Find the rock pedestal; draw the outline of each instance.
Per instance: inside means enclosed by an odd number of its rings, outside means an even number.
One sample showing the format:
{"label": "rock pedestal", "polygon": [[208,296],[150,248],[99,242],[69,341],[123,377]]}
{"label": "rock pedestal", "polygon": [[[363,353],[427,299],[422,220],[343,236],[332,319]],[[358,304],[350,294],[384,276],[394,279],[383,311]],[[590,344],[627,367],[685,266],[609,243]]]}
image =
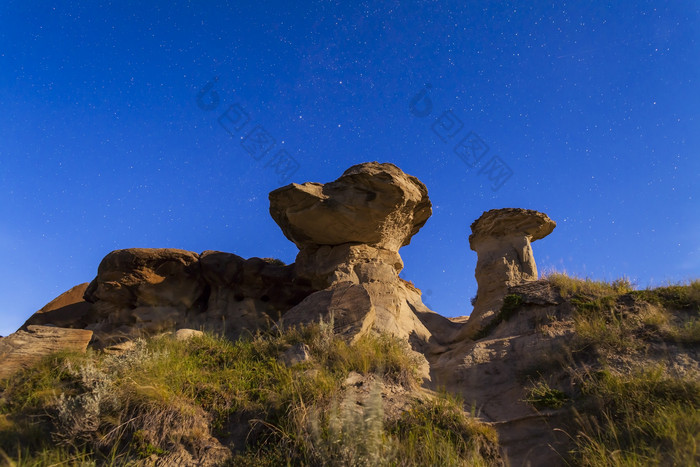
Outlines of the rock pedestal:
{"label": "rock pedestal", "polygon": [[475,274],[478,285],[477,296],[473,311],[463,329],[459,334],[459,338],[472,337],[493,319],[500,310],[509,287],[538,279],[537,269],[532,250],[531,243],[550,234],[557,225],[545,214],[531,210],[512,208],[489,210],[471,225],[472,233],[469,238],[470,248],[477,252],[478,258]]}
{"label": "rock pedestal", "polygon": [[372,328],[424,343],[431,339],[433,333],[425,326],[429,321],[441,318],[423,305],[418,291],[399,278],[403,263],[398,252],[425,223],[432,213],[426,187],[416,178],[408,175],[392,164],[372,162],[350,167],[338,180],[327,184],[309,183],[288,185],[270,193],[270,213],[287,237],[300,248],[295,264],[296,275],[309,281],[318,291],[287,312],[283,318],[285,324],[295,324],[333,318],[336,330],[351,338],[357,338]]}

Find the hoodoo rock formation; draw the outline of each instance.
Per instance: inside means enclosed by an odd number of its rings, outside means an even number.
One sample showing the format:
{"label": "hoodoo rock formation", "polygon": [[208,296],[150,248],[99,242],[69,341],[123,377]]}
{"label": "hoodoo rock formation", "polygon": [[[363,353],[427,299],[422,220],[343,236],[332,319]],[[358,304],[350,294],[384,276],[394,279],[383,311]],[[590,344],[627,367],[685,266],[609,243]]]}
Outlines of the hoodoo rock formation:
{"label": "hoodoo rock formation", "polygon": [[470,247],[478,253],[476,272],[478,291],[474,310],[465,324],[439,316],[422,303],[420,291],[398,276],[404,265],[399,252],[425,224],[432,212],[426,186],[391,163],[368,162],[350,167],[335,182],[292,184],[270,192],[270,213],[286,237],[300,249],[294,264],[286,266],[275,260],[255,258],[245,259],[231,253],[208,251],[199,254],[183,250],[135,248],[113,251],[104,258],[93,281],[73,288],[34,314],[21,329],[26,331],[29,324],[93,330],[93,348],[107,348],[135,338],[186,328],[209,330],[233,338],[279,321],[288,326],[332,318],[337,331],[352,340],[373,329],[409,339],[416,350],[433,352],[452,341],[473,338],[500,310],[507,288],[538,279],[530,243],[551,233],[556,224],[543,213],[522,209],[497,209],[486,212],[471,225]]}
{"label": "hoodoo rock formation", "polygon": [[531,210],[512,208],[490,210],[484,213],[471,226],[472,233],[469,237],[470,248],[477,252],[478,258],[475,274],[478,286],[476,301],[472,312],[460,336],[472,337],[488,323],[502,307],[504,298],[509,288],[523,283],[538,280],[538,274],[531,243],[550,234],[557,224],[545,214]]}
{"label": "hoodoo rock formation", "polygon": [[426,187],[416,178],[408,175],[392,164],[372,162],[350,167],[338,180],[325,184],[315,183],[291,184],[270,193],[270,213],[285,235],[301,249],[294,264],[286,266],[275,260],[255,258],[245,259],[230,253],[207,251],[200,254],[183,250],[130,248],[111,252],[100,263],[96,277],[86,288],[84,284],[65,293],[31,317],[23,327],[34,324],[86,329],[94,332],[92,347],[107,348],[135,338],[186,328],[209,330],[235,339],[243,332],[263,328],[279,320],[288,325],[333,319],[337,331],[353,339],[372,329],[410,339],[417,350],[440,341],[434,334],[448,336],[460,326],[431,311],[422,303],[420,291],[398,277],[404,265],[398,252],[425,223],[432,213]]}
{"label": "hoodoo rock formation", "polygon": [[335,182],[292,184],[270,192],[270,213],[286,237],[300,249],[294,264],[286,266],[275,260],[255,258],[245,259],[231,253],[208,251],[199,254],[183,250],[135,248],[113,251],[104,258],[93,281],[73,288],[34,314],[21,329],[26,331],[31,324],[93,330],[92,347],[105,348],[140,337],[187,328],[208,330],[233,338],[279,321],[286,326],[332,319],[336,330],[352,340],[373,329],[409,339],[416,351],[436,352],[451,342],[473,338],[499,311],[509,287],[538,279],[530,243],[551,233],[556,224],[543,213],[522,209],[497,209],[486,212],[471,225],[470,246],[478,255],[476,274],[478,289],[474,310],[465,324],[442,317],[422,304],[420,291],[398,276],[404,265],[399,252],[424,225],[432,213],[426,185],[389,163],[368,162],[350,167]]}
{"label": "hoodoo rock formation", "polygon": [[372,162],[353,166],[346,170],[338,180],[325,184],[316,183],[292,184],[270,192],[270,213],[288,238],[302,250],[320,245],[339,245],[349,243],[360,243],[395,252],[402,246],[409,244],[410,240],[427,221],[432,212],[426,186],[415,177],[406,174],[393,164]]}
{"label": "hoodoo rock formation", "polygon": [[[300,249],[294,264],[285,265],[278,260],[255,258],[245,259],[231,253],[207,251],[200,254],[183,250],[135,248],[113,251],[103,259],[92,282],[72,288],[35,313],[18,332],[0,340],[0,357],[13,364],[1,367],[0,378],[7,377],[49,352],[63,349],[84,350],[86,346],[118,353],[133,345],[135,338],[167,333],[183,339],[204,330],[235,339],[243,334],[276,325],[289,326],[320,321],[332,322],[336,332],[351,341],[374,330],[406,339],[423,362],[422,375],[436,387],[445,387],[482,409],[490,421],[497,422],[509,456],[538,465],[557,464],[548,447],[553,442],[545,422],[530,423],[532,408],[522,402],[523,388],[513,382],[515,375],[529,364],[524,355],[555,352],[553,345],[568,338],[562,330],[543,341],[537,324],[551,316],[562,316],[568,311],[555,289],[538,279],[531,243],[551,233],[557,224],[543,213],[522,209],[499,209],[486,212],[471,225],[470,246],[478,255],[476,274],[478,289],[474,310],[468,320],[447,319],[424,306],[419,289],[398,276],[404,266],[399,252],[424,225],[432,213],[426,185],[392,164],[372,162],[352,166],[333,182],[292,184],[270,192],[270,213],[286,237]],[[504,322],[495,321],[508,293],[519,293],[531,316]],[[301,347],[282,354],[279,361],[290,365],[309,357]],[[526,435],[537,440],[538,452],[517,440]],[[494,321],[498,326],[485,337],[477,334]]]}
{"label": "hoodoo rock formation", "polygon": [[307,298],[284,315],[284,323],[294,324],[332,317],[337,330],[355,338],[371,328],[414,340],[414,345],[423,345],[433,338],[432,327],[451,327],[452,323],[425,307],[417,290],[398,277],[404,265],[398,252],[425,223],[432,213],[426,187],[416,178],[408,175],[392,164],[372,162],[351,167],[336,181],[325,184],[314,183],[292,184],[270,193],[270,212],[285,234],[300,249],[295,262],[296,274],[320,290]]}

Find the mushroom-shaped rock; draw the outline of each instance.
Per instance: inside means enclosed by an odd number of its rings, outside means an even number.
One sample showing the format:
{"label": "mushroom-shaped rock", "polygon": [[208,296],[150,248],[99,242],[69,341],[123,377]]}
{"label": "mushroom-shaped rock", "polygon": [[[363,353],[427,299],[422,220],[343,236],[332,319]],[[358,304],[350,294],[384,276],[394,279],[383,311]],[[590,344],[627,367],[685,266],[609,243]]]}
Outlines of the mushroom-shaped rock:
{"label": "mushroom-shaped rock", "polygon": [[339,333],[353,340],[371,329],[391,333],[398,337],[410,339],[414,345],[433,343],[435,327],[446,326],[451,332],[453,324],[422,305],[419,292],[399,278],[403,263],[398,252],[425,223],[431,214],[431,205],[425,185],[416,178],[406,174],[393,164],[369,162],[350,167],[336,181],[324,184],[314,183],[292,184],[270,192],[270,213],[285,235],[300,248],[294,267],[297,279],[307,281],[316,291],[282,316],[283,323],[292,325],[332,318]]}
{"label": "mushroom-shaped rock", "polygon": [[338,245],[346,243],[360,243],[395,251],[409,243],[411,238],[425,223],[431,214],[431,206],[425,185],[415,177],[406,174],[393,164],[387,163],[370,162],[349,167],[337,181],[325,184],[313,183],[291,184],[273,191],[269,194],[271,215],[281,228],[284,234],[301,249],[310,245]]}
{"label": "mushroom-shaped rock", "polygon": [[488,210],[471,225],[472,233],[469,238],[470,248],[477,252],[478,257],[475,275],[478,285],[477,296],[473,311],[465,326],[465,331],[459,334],[473,335],[485,326],[497,313],[501,307],[508,288],[525,282],[538,280],[538,273],[531,246],[531,242],[542,238],[550,234],[557,224],[544,213],[531,210],[512,208]]}

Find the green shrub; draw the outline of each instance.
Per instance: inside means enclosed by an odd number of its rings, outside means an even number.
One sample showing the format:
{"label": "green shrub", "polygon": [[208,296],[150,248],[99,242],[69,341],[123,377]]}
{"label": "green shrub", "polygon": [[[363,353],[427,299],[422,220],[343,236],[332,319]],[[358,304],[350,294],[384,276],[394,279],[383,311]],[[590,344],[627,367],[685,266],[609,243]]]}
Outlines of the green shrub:
{"label": "green shrub", "polygon": [[544,381],[539,381],[531,385],[531,386],[527,391],[527,396],[525,401],[533,405],[537,409],[544,409],[549,408],[554,409],[558,409],[564,406],[568,399],[567,395],[562,391],[551,387]]}
{"label": "green shrub", "polygon": [[375,382],[364,407],[358,406],[358,402],[353,396],[347,396],[339,403],[335,400],[323,416],[319,410],[315,410],[309,421],[309,430],[312,438],[309,447],[313,461],[321,465],[364,466],[370,467],[384,464],[389,460],[395,458],[397,447],[396,440],[385,432],[383,404],[379,387]]}
{"label": "green shrub", "polygon": [[522,296],[515,294],[509,294],[504,297],[502,306],[498,314],[474,336],[474,340],[479,340],[489,335],[497,326],[513,317],[522,304]]}

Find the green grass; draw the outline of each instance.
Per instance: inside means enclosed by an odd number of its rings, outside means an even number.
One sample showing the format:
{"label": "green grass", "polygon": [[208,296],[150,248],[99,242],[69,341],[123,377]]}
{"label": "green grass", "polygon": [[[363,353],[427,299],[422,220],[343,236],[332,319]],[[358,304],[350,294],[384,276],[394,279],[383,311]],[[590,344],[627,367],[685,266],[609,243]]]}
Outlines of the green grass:
{"label": "green grass", "polygon": [[569,275],[565,272],[552,272],[545,275],[544,278],[554,285],[560,288],[561,292],[564,297],[570,297],[576,294],[580,294],[600,296],[610,295],[614,294],[617,295],[633,291],[636,288],[629,278],[625,277],[609,282],[587,278],[580,278]]}
{"label": "green grass", "polygon": [[394,423],[389,430],[397,439],[398,451],[394,457],[407,460],[403,465],[428,466],[436,465],[449,466],[480,466],[497,464],[499,460],[497,449],[498,438],[495,429],[477,421],[474,417],[465,414],[461,400],[444,393],[441,397],[422,402],[417,402]]}
{"label": "green grass", "polygon": [[[421,382],[417,372],[418,361],[405,341],[386,336],[367,335],[351,344],[332,333],[332,325],[323,324],[258,334],[233,342],[207,334],[181,343],[165,337],[138,341],[134,349],[116,357],[99,353],[53,355],[34,367],[0,383],[0,462],[12,465],[123,465],[149,458],[167,459],[167,455],[185,447],[192,452],[204,451],[213,436],[234,452],[229,465],[363,465],[422,465],[400,462],[405,443],[419,444],[428,452],[454,460],[453,465],[467,465],[476,459],[484,465],[495,462],[497,454],[495,433],[462,411],[458,403],[450,402],[449,410],[417,409],[413,413],[423,415],[404,420],[400,425],[387,425],[382,415],[384,402],[380,395],[364,405],[360,412],[348,410],[359,406],[343,389],[343,382],[352,371],[383,384],[417,390]],[[447,415],[476,430],[470,442],[463,432],[459,439],[447,431],[433,432],[429,428]],[[286,349],[301,342],[307,344],[312,358],[290,368],[277,360]],[[477,430],[490,434],[485,439]],[[441,396],[433,404],[443,404]]]}
{"label": "green grass", "polygon": [[642,465],[697,465],[700,460],[700,382],[695,378],[681,379],[669,376],[662,366],[643,366],[627,373],[605,370],[581,378],[582,399],[579,403],[580,411],[578,418],[579,430],[576,436],[576,445],[572,453],[577,464],[594,466],[605,465],[635,466]]}
{"label": "green grass", "polygon": [[[698,465],[700,461],[700,377],[695,370],[669,372],[662,356],[654,360],[647,356],[653,348],[676,352],[694,352],[700,342],[700,280],[637,291],[628,279],[624,278],[610,283],[572,277],[555,272],[547,278],[573,306],[574,337],[567,371],[575,396],[572,401],[577,423],[569,427],[573,442],[571,460],[574,465],[600,466],[677,465]],[[549,399],[548,388],[543,379],[535,386],[537,398]],[[622,357],[637,363],[632,367],[618,363]]]}
{"label": "green grass", "polygon": [[686,345],[700,345],[700,280],[690,281],[686,284],[678,284],[650,289],[634,290],[633,284],[626,278],[608,282],[572,277],[562,273],[553,273],[547,276],[548,281],[559,288],[563,297],[568,299],[575,309],[574,318],[578,345],[592,349],[596,352],[635,352],[645,349],[650,341],[659,340]]}
{"label": "green grass", "polygon": [[652,289],[647,289],[633,292],[634,295],[645,301],[662,306],[667,309],[680,310],[684,310],[696,312],[700,312],[700,280],[689,281],[687,284],[678,284],[665,286]]}

